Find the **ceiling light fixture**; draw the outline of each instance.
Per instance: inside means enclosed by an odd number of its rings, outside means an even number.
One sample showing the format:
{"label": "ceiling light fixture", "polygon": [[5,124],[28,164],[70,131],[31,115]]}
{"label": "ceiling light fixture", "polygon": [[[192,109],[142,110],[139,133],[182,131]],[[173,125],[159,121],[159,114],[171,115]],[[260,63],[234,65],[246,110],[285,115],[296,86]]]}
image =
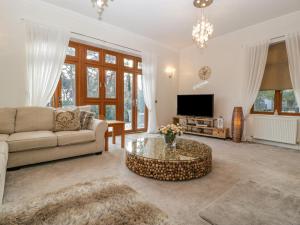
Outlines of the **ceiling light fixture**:
{"label": "ceiling light fixture", "polygon": [[101,18],[101,17],[104,11],[105,7],[108,7],[108,2],[110,1],[114,1],[112,0],[91,0],[94,8],[98,9],[97,10],[98,16],[100,20]]}
{"label": "ceiling light fixture", "polygon": [[198,47],[202,48],[206,47],[207,43],[213,32],[213,26],[204,15],[204,8],[208,7],[209,6],[213,3],[213,0],[194,0],[194,3],[193,3],[196,8],[200,8],[201,12],[201,16],[202,17],[198,18],[196,25],[193,26],[193,29],[192,34],[193,40],[197,45]]}

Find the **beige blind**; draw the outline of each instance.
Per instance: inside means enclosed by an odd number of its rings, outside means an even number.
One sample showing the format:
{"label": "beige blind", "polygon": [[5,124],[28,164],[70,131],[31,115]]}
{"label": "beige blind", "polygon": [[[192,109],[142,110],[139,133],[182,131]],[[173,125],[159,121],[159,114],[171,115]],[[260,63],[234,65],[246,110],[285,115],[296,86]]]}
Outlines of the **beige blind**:
{"label": "beige blind", "polygon": [[288,62],[288,58],[287,53],[286,46],[285,42],[279,42],[281,43],[274,44],[269,47],[267,62],[262,82],[260,90],[279,90],[292,89],[292,85],[290,77]]}

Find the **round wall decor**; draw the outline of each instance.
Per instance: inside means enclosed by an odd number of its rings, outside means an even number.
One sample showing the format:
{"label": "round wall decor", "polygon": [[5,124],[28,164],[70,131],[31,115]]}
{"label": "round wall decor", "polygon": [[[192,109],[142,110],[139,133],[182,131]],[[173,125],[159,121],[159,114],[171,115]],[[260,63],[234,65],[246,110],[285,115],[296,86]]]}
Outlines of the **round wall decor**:
{"label": "round wall decor", "polygon": [[211,75],[212,71],[210,67],[209,66],[205,66],[203,67],[199,70],[198,75],[201,80],[205,80],[204,81],[209,79]]}

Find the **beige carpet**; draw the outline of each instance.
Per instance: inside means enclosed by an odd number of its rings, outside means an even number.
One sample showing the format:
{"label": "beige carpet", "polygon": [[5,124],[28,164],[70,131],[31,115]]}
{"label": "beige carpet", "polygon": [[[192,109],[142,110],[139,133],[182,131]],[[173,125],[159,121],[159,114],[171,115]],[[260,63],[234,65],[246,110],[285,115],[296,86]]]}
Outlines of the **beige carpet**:
{"label": "beige carpet", "polygon": [[[116,177],[119,181],[126,184],[134,189],[147,201],[155,205],[170,216],[169,218],[179,224],[186,225],[209,225],[209,223],[200,217],[200,212],[219,199],[237,184],[251,180],[261,186],[278,189],[283,195],[291,195],[300,196],[300,151],[284,149],[276,147],[257,144],[237,144],[230,141],[225,141],[216,139],[192,136],[183,136],[186,138],[194,139],[205,143],[211,146],[213,150],[213,167],[212,172],[203,178],[189,181],[179,182],[163,182],[138,176],[129,170],[124,163],[124,152],[120,147],[120,139],[117,138],[117,145],[110,145],[110,151],[106,152],[101,155],[95,155],[66,160],[28,167],[15,171],[9,171],[7,174],[4,197],[4,204],[12,202],[19,203],[50,192],[56,191],[62,188],[79,183],[100,179],[110,176]],[[138,135],[127,135],[126,141],[146,135],[140,134]]]}
{"label": "beige carpet", "polygon": [[90,225],[144,225],[167,225],[167,215],[153,205],[142,200],[136,192],[128,186],[106,179],[80,184],[65,188],[56,192],[32,199],[26,202],[18,204],[13,203],[0,206],[0,225]]}
{"label": "beige carpet", "polygon": [[249,225],[247,224],[256,225],[300,225],[300,197],[292,194],[286,194],[276,188],[272,188],[260,185],[252,181],[248,181],[237,184],[219,199],[200,212],[201,217],[211,224],[218,225]]}

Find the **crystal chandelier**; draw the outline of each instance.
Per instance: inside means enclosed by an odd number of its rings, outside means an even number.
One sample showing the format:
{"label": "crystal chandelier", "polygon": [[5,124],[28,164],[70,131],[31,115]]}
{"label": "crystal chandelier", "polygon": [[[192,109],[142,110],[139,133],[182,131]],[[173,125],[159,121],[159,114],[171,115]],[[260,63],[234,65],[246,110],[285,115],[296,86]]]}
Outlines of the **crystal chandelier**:
{"label": "crystal chandelier", "polygon": [[112,0],[91,0],[93,5],[93,8],[94,6],[97,10],[97,14],[98,12],[99,19],[101,19],[102,14],[105,8],[106,7],[108,6],[108,2],[110,1],[114,1]]}
{"label": "crystal chandelier", "polygon": [[197,20],[197,22],[193,27],[192,35],[193,39],[193,40],[197,45],[198,47],[202,48],[206,47],[207,43],[213,32],[213,26],[204,15],[204,8],[210,6],[208,5],[212,4],[213,0],[194,0],[194,6],[201,9],[201,15],[200,19]]}

